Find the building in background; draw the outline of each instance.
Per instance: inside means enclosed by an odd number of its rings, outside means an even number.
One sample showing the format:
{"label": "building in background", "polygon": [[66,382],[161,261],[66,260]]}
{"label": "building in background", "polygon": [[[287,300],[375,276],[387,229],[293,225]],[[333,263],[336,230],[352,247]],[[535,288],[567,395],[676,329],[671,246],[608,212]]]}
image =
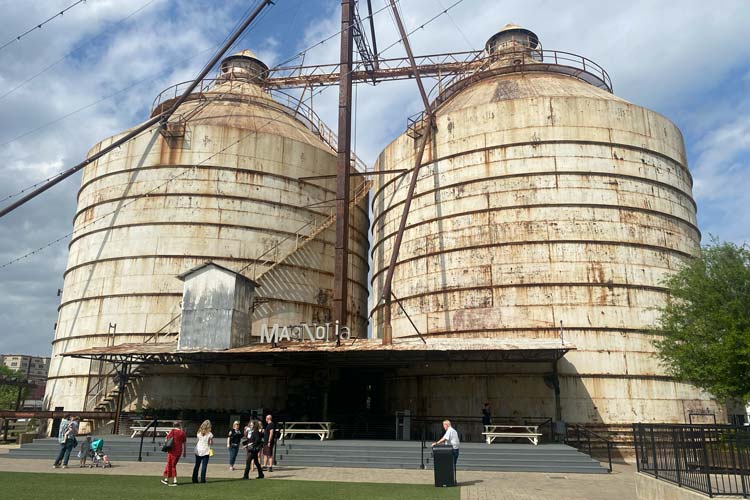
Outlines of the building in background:
{"label": "building in background", "polygon": [[42,409],[43,403],[43,399],[49,368],[50,358],[15,354],[5,354],[0,356],[0,363],[11,369],[19,372],[33,385],[22,404],[22,409]]}

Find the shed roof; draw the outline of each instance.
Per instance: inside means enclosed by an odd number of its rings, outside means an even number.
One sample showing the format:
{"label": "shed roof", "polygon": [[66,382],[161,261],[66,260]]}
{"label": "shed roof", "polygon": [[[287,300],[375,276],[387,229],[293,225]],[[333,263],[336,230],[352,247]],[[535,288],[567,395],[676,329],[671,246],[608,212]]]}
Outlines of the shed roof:
{"label": "shed roof", "polygon": [[182,273],[177,276],[177,278],[183,281],[189,276],[204,268],[208,267],[212,267],[225,272],[229,273],[238,277],[248,282],[256,287],[261,287],[258,283],[243,275],[233,270],[223,266],[217,264],[211,261],[207,261]]}
{"label": "shed roof", "polygon": [[179,350],[176,343],[138,344],[124,344],[108,347],[97,347],[64,353],[63,356],[88,359],[96,359],[115,362],[175,364],[194,363],[262,362],[272,361],[281,364],[292,364],[303,360],[324,357],[327,363],[382,364],[405,364],[421,361],[490,361],[529,362],[555,361],[576,348],[573,344],[559,341],[534,339],[461,339],[455,338],[429,339],[426,344],[417,339],[399,340],[390,345],[383,345],[380,340],[368,339],[354,339],[345,341],[339,346],[332,342],[289,341],[272,344],[259,342],[236,348],[223,350]]}

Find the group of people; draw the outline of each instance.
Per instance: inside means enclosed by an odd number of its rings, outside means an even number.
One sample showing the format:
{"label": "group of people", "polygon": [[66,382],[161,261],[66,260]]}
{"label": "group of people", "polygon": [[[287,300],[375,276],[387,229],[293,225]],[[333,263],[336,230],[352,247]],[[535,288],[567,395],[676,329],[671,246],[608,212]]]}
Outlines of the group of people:
{"label": "group of people", "polygon": [[79,445],[78,437],[80,428],[80,420],[79,416],[67,415],[61,420],[58,435],[58,441],[60,445],[60,449],[57,457],[53,464],[53,468],[67,468],[69,463],[70,455],[74,449],[78,448],[79,467],[86,467],[88,458],[92,458],[92,467],[101,465],[107,467],[111,466],[109,459],[101,450],[103,441],[100,439],[93,441],[91,436],[87,436],[83,438]]}
{"label": "group of people", "polygon": [[[258,419],[251,419],[245,427],[240,431],[240,421],[235,421],[227,436],[226,445],[229,451],[229,469],[233,470],[240,451],[244,449],[246,456],[243,479],[249,479],[250,472],[257,469],[257,478],[261,480],[264,476],[264,467],[271,473],[273,469],[273,463],[274,449],[278,434],[272,415],[267,415],[264,422]],[[181,457],[186,457],[187,437],[180,422],[175,422],[174,427],[167,435],[165,439],[165,451],[167,451],[167,461],[163,474],[162,483],[171,486],[177,486],[177,476],[176,467]],[[209,460],[213,454],[214,436],[212,432],[212,426],[210,420],[205,420],[200,426],[196,434],[197,439],[194,451],[195,461],[192,477],[192,483],[206,483],[206,473]],[[258,460],[262,456],[263,464]]]}

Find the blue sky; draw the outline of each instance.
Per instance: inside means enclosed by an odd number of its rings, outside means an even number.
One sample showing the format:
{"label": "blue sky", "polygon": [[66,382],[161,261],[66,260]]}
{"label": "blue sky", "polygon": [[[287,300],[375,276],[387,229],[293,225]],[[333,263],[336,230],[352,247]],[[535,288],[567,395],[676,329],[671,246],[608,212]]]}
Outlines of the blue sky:
{"label": "blue sky", "polygon": [[[546,49],[565,50],[583,55],[602,65],[611,75],[616,95],[659,112],[676,122],[684,134],[698,207],[699,225],[706,241],[709,234],[739,243],[750,242],[750,43],[747,39],[750,5],[742,0],[721,2],[721,8],[696,0],[635,1],[612,4],[591,0],[572,3],[536,0],[466,0],[411,37],[417,55],[482,48],[486,39],[509,21],[536,31]],[[171,0],[90,0],[0,51],[0,199],[80,161],[96,141],[145,120],[154,97],[164,88],[193,77],[253,2],[243,1]],[[0,352],[48,354],[67,254],[65,240],[0,271]],[[250,48],[271,66],[339,30],[338,2],[331,0],[300,1],[278,0],[236,48]],[[0,222],[0,265],[69,233],[80,177],[74,176]],[[413,80],[358,87],[356,103],[356,146],[359,156],[371,163],[383,147],[405,129],[406,117],[420,110],[420,100]],[[70,4],[71,0],[0,1],[0,44]],[[456,0],[400,0],[407,28],[415,28],[452,4]],[[335,129],[337,89],[333,86],[315,98],[315,110]],[[337,37],[305,54],[305,63],[335,62],[339,54]],[[387,10],[375,16],[381,49],[396,40],[396,32]],[[6,96],[2,95],[62,58],[61,62]],[[384,54],[393,58],[404,54],[398,44]],[[385,5],[384,0],[372,0],[376,11]]]}

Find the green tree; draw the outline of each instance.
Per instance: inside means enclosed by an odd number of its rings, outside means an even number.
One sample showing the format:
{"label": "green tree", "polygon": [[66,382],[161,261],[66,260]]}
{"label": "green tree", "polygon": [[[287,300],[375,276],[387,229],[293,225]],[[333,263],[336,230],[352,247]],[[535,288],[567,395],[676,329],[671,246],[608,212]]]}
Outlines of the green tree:
{"label": "green tree", "polygon": [[662,339],[655,342],[659,357],[675,377],[708,391],[723,402],[732,399],[744,402],[750,400],[750,248],[746,245],[739,246],[731,243],[712,240],[699,255],[666,280],[671,298],[661,310],[661,316],[654,331]]}
{"label": "green tree", "polygon": [[[4,365],[0,364],[0,409],[6,409],[15,410],[18,393],[18,385],[2,384],[2,379],[6,379],[22,380],[25,378],[23,374]],[[25,393],[21,396],[25,398]]]}

